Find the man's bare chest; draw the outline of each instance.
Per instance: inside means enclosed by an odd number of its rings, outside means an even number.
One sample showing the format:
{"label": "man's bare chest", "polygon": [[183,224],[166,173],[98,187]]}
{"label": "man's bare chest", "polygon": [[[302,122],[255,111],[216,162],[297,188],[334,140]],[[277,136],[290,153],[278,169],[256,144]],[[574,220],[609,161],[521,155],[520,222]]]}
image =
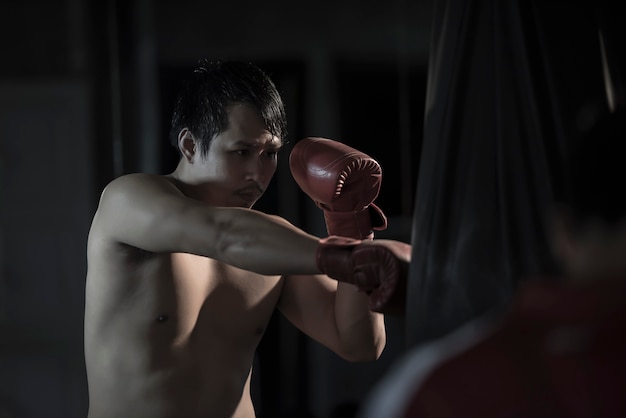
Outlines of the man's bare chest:
{"label": "man's bare chest", "polygon": [[277,304],[282,284],[281,279],[276,276],[264,276],[230,266],[204,257],[177,253],[169,255],[169,260],[161,260],[166,264],[165,268],[159,268],[155,283],[159,287],[156,296],[159,301],[155,304],[156,326],[160,320],[164,326],[168,322],[176,323],[177,338],[185,338],[195,333],[199,335],[221,335],[225,338],[237,339],[241,338],[245,339],[262,334]]}

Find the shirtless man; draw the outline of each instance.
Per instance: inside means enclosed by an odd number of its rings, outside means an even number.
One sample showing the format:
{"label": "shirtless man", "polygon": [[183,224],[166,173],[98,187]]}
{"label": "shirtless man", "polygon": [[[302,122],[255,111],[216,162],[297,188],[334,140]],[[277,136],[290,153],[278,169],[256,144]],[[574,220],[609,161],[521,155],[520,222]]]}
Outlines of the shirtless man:
{"label": "shirtless man", "polygon": [[[89,233],[85,321],[85,351],[90,403],[89,418],[160,418],[215,417],[249,418],[256,416],[249,391],[254,353],[275,308],[279,309],[295,326],[348,361],[367,361],[379,358],[386,341],[383,315],[370,310],[371,295],[358,291],[359,279],[381,281],[389,265],[407,267],[410,254],[407,244],[390,241],[327,242],[300,230],[283,219],[250,209],[267,187],[276,169],[277,156],[286,129],[283,105],[273,84],[259,69],[249,64],[204,62],[194,72],[177,103],[172,123],[173,139],[182,155],[178,166],[170,175],[128,174],[112,181],[104,190]],[[356,271],[356,253],[363,249],[362,262],[379,264]],[[338,282],[321,273],[349,282]],[[380,254],[386,263],[375,261]]]}

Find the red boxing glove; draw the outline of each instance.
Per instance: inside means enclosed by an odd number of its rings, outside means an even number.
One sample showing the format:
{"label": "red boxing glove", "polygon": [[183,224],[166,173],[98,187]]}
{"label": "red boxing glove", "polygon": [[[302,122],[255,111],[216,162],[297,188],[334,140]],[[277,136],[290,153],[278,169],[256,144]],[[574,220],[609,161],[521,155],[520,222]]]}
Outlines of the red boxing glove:
{"label": "red boxing glove", "polygon": [[370,310],[389,315],[404,315],[405,307],[406,288],[411,257],[411,245],[402,242],[390,240],[380,240],[364,241],[341,237],[333,236],[321,240],[317,250],[317,264],[319,269],[328,276],[337,280],[355,285],[370,296]]}
{"label": "red boxing glove", "polygon": [[373,230],[384,230],[387,226],[387,220],[382,211],[373,203],[378,195],[381,186],[382,170],[379,164],[367,155],[342,143],[324,138],[306,138],[295,144],[290,156],[290,169],[295,180],[303,191],[323,210],[328,234],[361,239],[373,239]]}

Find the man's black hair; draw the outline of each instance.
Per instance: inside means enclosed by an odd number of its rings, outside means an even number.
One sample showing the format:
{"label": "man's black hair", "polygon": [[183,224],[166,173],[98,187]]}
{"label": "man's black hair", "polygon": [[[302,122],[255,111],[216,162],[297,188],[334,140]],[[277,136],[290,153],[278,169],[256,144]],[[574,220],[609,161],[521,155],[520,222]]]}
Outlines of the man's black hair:
{"label": "man's black hair", "polygon": [[273,81],[257,66],[248,62],[226,61],[210,61],[203,59],[184,83],[175,103],[171,124],[170,139],[172,145],[178,148],[178,135],[183,128],[188,128],[200,142],[202,155],[207,155],[211,141],[214,137],[228,128],[227,106],[237,103],[244,103],[252,106],[264,122],[269,132],[282,140],[287,136],[285,111],[281,97]]}

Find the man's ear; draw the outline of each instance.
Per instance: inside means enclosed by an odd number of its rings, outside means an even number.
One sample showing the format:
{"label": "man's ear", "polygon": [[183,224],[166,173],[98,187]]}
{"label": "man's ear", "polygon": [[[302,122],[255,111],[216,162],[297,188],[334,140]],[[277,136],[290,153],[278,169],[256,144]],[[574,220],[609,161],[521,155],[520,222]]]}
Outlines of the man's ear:
{"label": "man's ear", "polygon": [[178,139],[178,147],[182,155],[188,162],[192,163],[194,156],[196,152],[196,142],[195,138],[191,132],[188,128],[184,128],[179,132]]}

